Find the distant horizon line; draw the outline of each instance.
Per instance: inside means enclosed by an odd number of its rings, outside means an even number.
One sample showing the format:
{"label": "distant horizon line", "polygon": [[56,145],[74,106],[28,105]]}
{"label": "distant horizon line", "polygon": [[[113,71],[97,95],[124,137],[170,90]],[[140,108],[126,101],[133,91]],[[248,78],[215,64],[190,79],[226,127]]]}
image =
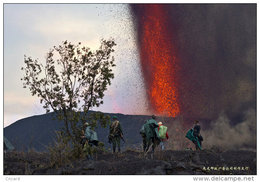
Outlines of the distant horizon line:
{"label": "distant horizon line", "polygon": [[[119,113],[104,112],[100,111],[90,110],[87,112],[100,112],[106,114],[112,115],[114,114],[119,115],[134,116],[152,116],[153,114],[135,114]],[[54,113],[54,111],[52,111],[48,113],[38,114],[37,114],[30,116],[19,119],[14,122],[9,124],[9,125],[3,127],[5,128],[12,125],[21,120],[33,117],[45,115]],[[154,114],[154,115],[158,117],[169,118],[180,118],[182,117],[186,119],[188,118],[192,119],[194,117],[185,117],[181,115],[174,117],[163,115],[158,114]],[[196,118],[199,120],[203,119],[204,120],[209,120],[206,118]],[[84,112],[82,111],[77,111],[80,112]]]}

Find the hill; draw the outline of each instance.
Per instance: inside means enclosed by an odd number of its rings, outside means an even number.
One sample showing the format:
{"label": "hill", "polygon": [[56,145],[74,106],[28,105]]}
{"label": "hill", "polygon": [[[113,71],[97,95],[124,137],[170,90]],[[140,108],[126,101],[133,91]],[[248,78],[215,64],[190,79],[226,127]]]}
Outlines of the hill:
{"label": "hill", "polygon": [[[46,146],[52,144],[54,140],[55,136],[55,131],[60,130],[63,126],[63,122],[56,120],[53,113],[49,113],[47,114],[39,115],[26,118],[19,120],[5,128],[4,129],[4,136],[7,137],[10,142],[15,146],[16,150],[22,151],[26,151],[29,149],[33,149],[37,151],[46,151]],[[139,145],[141,142],[141,137],[139,131],[144,121],[150,118],[150,116],[140,115],[133,115],[115,114],[107,113],[108,116],[116,115],[121,123],[123,130],[126,142],[125,147],[128,146]],[[101,128],[99,125],[96,129],[98,136],[99,140],[105,143],[105,146],[108,147],[109,146],[107,140],[108,132],[108,128]],[[173,117],[169,121],[174,119]]]}

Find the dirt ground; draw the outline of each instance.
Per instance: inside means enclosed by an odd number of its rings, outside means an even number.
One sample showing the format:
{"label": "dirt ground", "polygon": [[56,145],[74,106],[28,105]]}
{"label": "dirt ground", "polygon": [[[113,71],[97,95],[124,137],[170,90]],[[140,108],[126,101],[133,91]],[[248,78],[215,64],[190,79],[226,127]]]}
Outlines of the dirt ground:
{"label": "dirt ground", "polygon": [[106,152],[93,155],[94,160],[82,159],[63,165],[60,167],[54,167],[49,165],[50,161],[49,160],[48,154],[44,153],[30,152],[26,153],[20,152],[9,152],[4,155],[4,175],[22,175],[24,174],[29,175],[193,175],[226,174],[241,174],[256,175],[256,152],[252,151],[239,150],[237,151],[215,151],[211,150],[195,151],[188,150],[178,151],[168,150],[155,152],[153,158],[149,153],[145,158],[141,151],[127,150],[119,154],[113,154]]}

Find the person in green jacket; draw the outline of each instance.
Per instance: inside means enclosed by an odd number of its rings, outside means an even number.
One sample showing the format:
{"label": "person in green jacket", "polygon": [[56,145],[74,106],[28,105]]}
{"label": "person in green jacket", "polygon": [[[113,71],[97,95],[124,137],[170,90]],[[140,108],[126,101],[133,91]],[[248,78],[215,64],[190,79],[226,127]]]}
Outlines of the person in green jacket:
{"label": "person in green jacket", "polygon": [[164,144],[167,139],[168,141],[169,137],[167,130],[168,128],[165,126],[164,126],[162,122],[159,122],[158,125],[159,125],[158,129],[160,140],[161,151],[162,150],[166,149],[165,148]]}
{"label": "person in green jacket", "polygon": [[151,119],[147,120],[147,121],[143,126],[143,128],[142,132],[139,132],[145,134],[142,136],[144,136],[143,140],[144,152],[148,152],[151,147],[152,147],[152,153],[154,153],[155,148],[158,144],[160,141],[158,132],[158,128],[159,126],[156,121],[156,116],[153,115]]}
{"label": "person in green jacket", "polygon": [[123,133],[121,125],[117,117],[115,116],[112,117],[113,121],[110,126],[109,135],[108,137],[109,143],[112,143],[113,153],[117,152],[116,151],[116,148],[118,148],[118,152],[120,152],[120,140],[122,139],[124,141],[123,137]]}

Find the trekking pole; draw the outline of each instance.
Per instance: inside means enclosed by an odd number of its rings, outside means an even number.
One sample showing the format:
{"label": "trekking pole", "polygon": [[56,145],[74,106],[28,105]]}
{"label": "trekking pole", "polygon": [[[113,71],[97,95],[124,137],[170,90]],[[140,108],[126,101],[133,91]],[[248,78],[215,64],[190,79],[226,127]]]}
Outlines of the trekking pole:
{"label": "trekking pole", "polygon": [[121,134],[121,138],[125,145],[125,143],[126,143],[124,138]]}

